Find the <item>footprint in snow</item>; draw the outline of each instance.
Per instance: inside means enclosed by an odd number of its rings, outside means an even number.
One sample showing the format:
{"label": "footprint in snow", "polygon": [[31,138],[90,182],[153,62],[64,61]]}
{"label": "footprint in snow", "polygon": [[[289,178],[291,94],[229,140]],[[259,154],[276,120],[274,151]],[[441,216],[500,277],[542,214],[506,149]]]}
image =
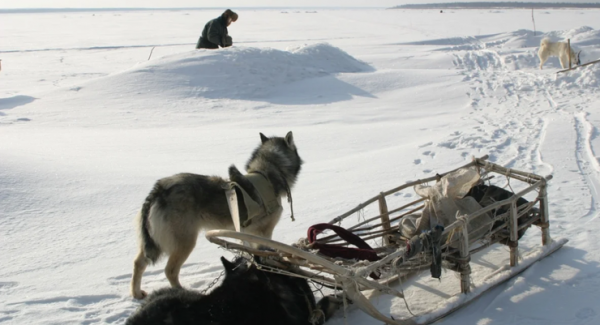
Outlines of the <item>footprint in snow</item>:
{"label": "footprint in snow", "polygon": [[586,307],[581,309],[576,313],[576,317],[579,319],[588,319],[593,318],[597,315],[596,314],[595,310],[589,307]]}

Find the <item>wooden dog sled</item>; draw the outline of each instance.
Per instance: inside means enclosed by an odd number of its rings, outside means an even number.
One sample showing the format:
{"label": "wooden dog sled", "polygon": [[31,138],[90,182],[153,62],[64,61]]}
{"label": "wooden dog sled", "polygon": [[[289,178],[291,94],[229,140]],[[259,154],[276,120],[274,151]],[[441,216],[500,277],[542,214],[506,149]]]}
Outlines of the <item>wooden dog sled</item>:
{"label": "wooden dog sled", "polygon": [[[471,163],[444,174],[408,183],[377,195],[319,228],[336,228],[332,225],[343,225],[347,231],[317,238],[313,228],[307,237],[291,245],[239,232],[224,230],[209,231],[206,235],[208,240],[230,250],[262,257],[262,268],[275,272],[298,276],[338,289],[357,306],[372,317],[386,323],[399,325],[430,324],[454,312],[491,289],[521,273],[534,263],[560,249],[568,240],[552,240],[549,231],[547,183],[551,176],[544,177],[503,167],[487,161],[487,157],[473,159]],[[412,197],[413,188],[429,190],[424,184],[447,184],[454,181],[448,177],[465,172],[477,172],[477,182],[487,188],[494,185],[506,194],[499,199],[487,192],[478,204],[479,209],[473,210],[473,199],[452,201],[431,197],[423,197],[407,202],[407,197]],[[519,255],[519,239],[532,224],[541,230],[541,245]],[[417,229],[425,223],[423,218],[444,214],[439,206],[455,204],[455,210],[446,210],[446,217],[456,221],[442,226],[429,224],[427,229]],[[399,307],[394,309],[394,315],[380,311],[372,298],[383,294],[392,295],[392,303],[402,307],[406,310],[398,314]],[[349,250],[358,257],[335,256],[335,250],[347,247],[352,235],[372,244]],[[415,235],[406,236],[407,221],[416,216],[420,216]],[[411,309],[410,292],[419,292],[427,302]],[[369,212],[377,214],[352,225],[351,216]],[[429,272],[442,281],[430,277]],[[470,210],[461,207],[470,205]]]}

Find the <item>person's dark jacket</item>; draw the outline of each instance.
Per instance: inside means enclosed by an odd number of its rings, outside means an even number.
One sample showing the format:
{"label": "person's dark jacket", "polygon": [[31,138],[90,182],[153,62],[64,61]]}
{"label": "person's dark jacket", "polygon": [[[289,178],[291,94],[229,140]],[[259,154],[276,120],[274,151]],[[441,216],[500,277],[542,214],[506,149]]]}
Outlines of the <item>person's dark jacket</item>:
{"label": "person's dark jacket", "polygon": [[208,22],[205,26],[196,47],[198,49],[203,48],[212,49],[216,49],[220,47],[226,47],[232,45],[232,41],[228,34],[227,23],[224,17],[221,16]]}

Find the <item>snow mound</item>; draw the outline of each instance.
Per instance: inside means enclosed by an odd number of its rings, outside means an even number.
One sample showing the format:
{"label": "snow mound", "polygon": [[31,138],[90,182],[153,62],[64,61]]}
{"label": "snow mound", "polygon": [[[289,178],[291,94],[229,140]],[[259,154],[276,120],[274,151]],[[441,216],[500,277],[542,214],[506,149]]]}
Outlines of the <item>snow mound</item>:
{"label": "snow mound", "polygon": [[582,31],[573,37],[572,42],[579,46],[596,46],[600,45],[600,30],[595,30],[590,27],[586,27],[586,29]]}
{"label": "snow mound", "polygon": [[539,46],[541,39],[540,34],[529,30],[522,29],[517,31],[509,33],[504,34],[504,39],[500,40],[498,46],[491,45],[488,47],[494,47],[504,49],[519,49],[526,48],[535,47]]}
{"label": "snow mound", "polygon": [[591,65],[577,69],[572,71],[567,74],[562,74],[558,76],[555,82],[557,88],[562,89],[586,89],[590,90],[594,93],[599,93],[600,91],[598,88],[600,85],[600,65],[596,64],[597,65]]}
{"label": "snow mound", "polygon": [[156,59],[119,74],[105,78],[100,85],[106,92],[106,87],[116,87],[146,94],[172,95],[179,98],[200,97],[215,99],[261,99],[276,91],[278,87],[305,79],[321,77],[341,73],[354,73],[373,70],[370,66],[354,58],[338,48],[324,43],[299,47],[287,51],[246,47],[235,47],[218,50],[197,50]]}
{"label": "snow mound", "polygon": [[591,36],[596,32],[596,37],[598,31],[596,31],[592,28],[588,26],[582,26],[577,28],[568,30],[552,31],[543,35],[553,41],[565,41],[570,38],[572,42],[580,38],[583,38]]}

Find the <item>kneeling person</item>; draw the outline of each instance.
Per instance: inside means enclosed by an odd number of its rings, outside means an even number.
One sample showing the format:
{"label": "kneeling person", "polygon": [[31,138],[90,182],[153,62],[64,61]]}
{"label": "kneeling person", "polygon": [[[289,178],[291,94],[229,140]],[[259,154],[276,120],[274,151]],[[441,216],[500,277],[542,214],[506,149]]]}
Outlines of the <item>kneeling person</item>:
{"label": "kneeling person", "polygon": [[206,24],[196,46],[196,49],[200,49],[204,48],[209,49],[218,49],[219,47],[228,47],[233,45],[232,38],[228,34],[227,27],[233,22],[237,21],[238,15],[229,9],[227,9],[221,16],[210,21]]}

